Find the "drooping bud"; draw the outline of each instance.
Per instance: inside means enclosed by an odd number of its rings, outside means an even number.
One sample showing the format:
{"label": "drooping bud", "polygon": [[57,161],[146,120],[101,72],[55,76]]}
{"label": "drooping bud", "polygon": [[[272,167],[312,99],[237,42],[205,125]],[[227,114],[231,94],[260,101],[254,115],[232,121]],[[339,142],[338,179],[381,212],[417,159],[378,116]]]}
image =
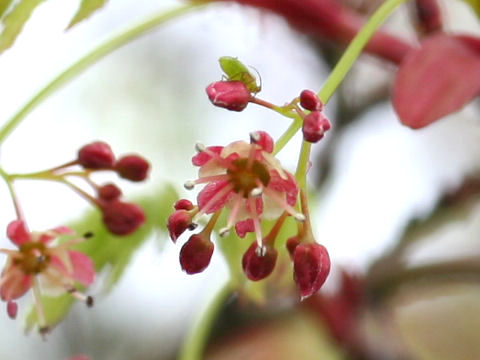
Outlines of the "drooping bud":
{"label": "drooping bud", "polygon": [[323,105],[316,93],[310,90],[303,90],[300,95],[300,105],[305,109],[311,111],[321,111],[323,107]]}
{"label": "drooping bud", "polygon": [[209,85],[206,90],[208,96],[213,105],[233,111],[242,111],[247,105],[251,97],[251,93],[244,83],[240,81],[219,81]]}
{"label": "drooping bud", "polygon": [[286,247],[289,253],[291,259],[293,260],[296,247],[300,244],[300,240],[299,236],[293,236],[288,239],[286,243]]}
{"label": "drooping bud", "polygon": [[260,146],[263,150],[269,153],[272,153],[274,149],[274,143],[273,139],[269,134],[264,131],[255,131],[250,134],[251,140],[251,142],[256,144]]}
{"label": "drooping bud", "polygon": [[81,148],[78,153],[78,160],[79,164],[85,168],[90,169],[108,169],[112,167],[115,161],[115,157],[112,150],[110,146],[104,142],[98,141],[86,145]]}
{"label": "drooping bud", "polygon": [[202,272],[209,264],[214,250],[214,244],[204,234],[200,233],[191,236],[187,242],[183,246],[180,252],[180,263],[183,270],[188,274],[193,274]]}
{"label": "drooping bud", "polygon": [[98,188],[98,197],[103,200],[106,201],[110,201],[117,200],[122,194],[121,190],[114,184],[113,183],[109,183],[102,186]]}
{"label": "drooping bud", "polygon": [[18,304],[14,301],[11,300],[7,302],[7,312],[8,316],[12,319],[15,319],[17,315],[18,311]]}
{"label": "drooping bud", "polygon": [[147,176],[150,166],[149,162],[142,157],[137,155],[127,155],[119,159],[115,164],[115,170],[119,175],[121,177],[128,180],[136,182],[145,180]]}
{"label": "drooping bud", "polygon": [[101,209],[103,213],[103,221],[108,230],[114,234],[119,235],[127,235],[133,232],[144,223],[146,219],[143,210],[138,206],[136,204],[123,202],[116,200],[114,201],[103,203]]}
{"label": "drooping bud", "polygon": [[175,243],[179,236],[188,229],[192,227],[192,215],[186,210],[178,210],[169,216],[167,223],[167,227],[171,238],[174,243]]}
{"label": "drooping bud", "polygon": [[294,267],[294,279],[299,289],[302,300],[312,295],[318,291],[326,280],[330,270],[330,259],[327,251],[325,247],[316,243],[309,243],[296,246],[293,259]]}
{"label": "drooping bud", "polygon": [[319,111],[313,111],[304,118],[302,130],[305,141],[313,143],[319,142],[318,141],[323,138],[325,132],[329,130],[331,127],[329,120]]}
{"label": "drooping bud", "polygon": [[193,203],[187,199],[179,199],[174,205],[175,210],[192,210],[194,207]]}
{"label": "drooping bud", "polygon": [[249,279],[253,281],[257,281],[261,280],[265,278],[271,274],[275,266],[277,257],[277,250],[273,247],[269,245],[265,245],[262,249],[258,247],[257,242],[253,242],[243,256],[242,260],[242,264],[243,270],[246,275]]}

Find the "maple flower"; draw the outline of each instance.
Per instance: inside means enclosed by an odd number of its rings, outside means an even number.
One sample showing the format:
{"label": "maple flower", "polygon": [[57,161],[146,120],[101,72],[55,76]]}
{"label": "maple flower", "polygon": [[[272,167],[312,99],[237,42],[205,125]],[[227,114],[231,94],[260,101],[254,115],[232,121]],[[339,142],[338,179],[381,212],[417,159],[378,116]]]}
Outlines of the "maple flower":
{"label": "maple flower", "polygon": [[211,214],[219,211],[224,208],[229,210],[226,226],[219,230],[220,235],[226,235],[235,225],[239,236],[244,235],[246,231],[255,232],[258,246],[263,248],[263,243],[260,223],[263,218],[273,219],[278,217],[285,211],[300,221],[304,221],[304,216],[293,208],[297,201],[298,187],[294,176],[282,168],[280,162],[272,155],[273,149],[273,140],[266,132],[258,131],[251,134],[251,142],[237,141],[225,146],[214,146],[206,147],[201,144],[197,144],[198,154],[192,158],[193,165],[200,167],[198,179],[187,181],[184,186],[188,189],[192,189],[195,185],[206,184],[197,197],[198,211],[192,220],[193,224],[204,214]]}
{"label": "maple flower", "polygon": [[75,286],[76,281],[86,286],[94,282],[95,272],[93,264],[89,257],[82,253],[69,248],[85,239],[79,238],[70,240],[57,245],[52,245],[53,240],[62,235],[68,234],[72,236],[73,232],[69,227],[62,226],[43,232],[29,232],[23,220],[14,220],[7,226],[7,236],[19,250],[0,249],[0,252],[9,256],[0,278],[0,298],[7,303],[7,310],[10,316],[16,315],[16,310],[12,311],[14,301],[22,296],[29,290],[33,289],[40,327],[40,332],[48,331],[40,300],[40,289],[52,292],[66,292],[83,301],[89,306],[93,305],[93,298],[80,293]]}

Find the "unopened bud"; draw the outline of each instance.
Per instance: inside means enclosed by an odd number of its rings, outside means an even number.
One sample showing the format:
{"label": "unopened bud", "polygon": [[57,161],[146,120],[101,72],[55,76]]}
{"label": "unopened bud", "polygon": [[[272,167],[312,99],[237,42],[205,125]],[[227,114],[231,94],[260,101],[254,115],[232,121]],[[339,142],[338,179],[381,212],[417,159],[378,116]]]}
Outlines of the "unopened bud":
{"label": "unopened bud", "polygon": [[206,89],[207,95],[212,103],[216,106],[228,109],[234,111],[242,111],[247,105],[251,97],[250,91],[244,83],[240,81],[220,81],[210,84]]}
{"label": "unopened bud", "polygon": [[171,238],[174,243],[175,243],[179,236],[185,232],[186,230],[191,228],[192,222],[192,217],[187,210],[178,210],[169,216],[167,223],[167,227]]}
{"label": "unopened bud", "polygon": [[194,207],[193,203],[190,201],[186,199],[179,199],[174,205],[175,210],[192,210]]}
{"label": "unopened bud", "polygon": [[115,157],[109,145],[104,142],[98,141],[84,146],[79,150],[78,155],[78,160],[79,164],[85,168],[90,169],[108,169],[113,166],[115,161]]}
{"label": "unopened bud", "polygon": [[114,234],[119,235],[127,235],[133,232],[145,222],[145,215],[142,209],[135,204],[123,202],[117,200],[108,202],[102,205],[103,221],[108,230]]}
{"label": "unopened bud", "polygon": [[323,107],[323,105],[321,101],[315,92],[308,90],[303,90],[300,95],[300,105],[305,109],[311,111],[321,111]]}
{"label": "unopened bud", "polygon": [[183,270],[188,274],[193,274],[202,272],[209,264],[213,253],[214,248],[214,244],[207,238],[202,234],[196,234],[191,236],[189,240],[184,244],[180,252],[180,263]]}
{"label": "unopened bud", "polygon": [[277,255],[277,250],[271,246],[265,246],[259,249],[257,242],[253,242],[252,244],[245,253],[242,259],[242,264],[243,270],[246,275],[250,280],[254,281],[258,281],[263,279],[270,275],[274,269],[276,263]]}
{"label": "unopened bud", "polygon": [[125,179],[136,182],[145,180],[147,176],[150,166],[149,162],[142,157],[137,155],[127,155],[119,159],[115,164],[115,170],[119,176]]}
{"label": "unopened bud", "polygon": [[98,188],[98,197],[103,200],[106,201],[110,201],[117,200],[122,194],[121,190],[114,184],[113,183],[109,183],[102,186]]}
{"label": "unopened bud", "polygon": [[327,278],[330,271],[330,259],[327,251],[325,247],[316,243],[296,245],[293,258],[294,268],[294,279],[300,291],[301,298],[304,299],[316,293],[321,287]]}
{"label": "unopened bud", "polygon": [[324,133],[330,129],[331,127],[329,120],[319,111],[315,111],[305,116],[303,125],[302,130],[305,141],[313,143],[317,142],[324,137]]}

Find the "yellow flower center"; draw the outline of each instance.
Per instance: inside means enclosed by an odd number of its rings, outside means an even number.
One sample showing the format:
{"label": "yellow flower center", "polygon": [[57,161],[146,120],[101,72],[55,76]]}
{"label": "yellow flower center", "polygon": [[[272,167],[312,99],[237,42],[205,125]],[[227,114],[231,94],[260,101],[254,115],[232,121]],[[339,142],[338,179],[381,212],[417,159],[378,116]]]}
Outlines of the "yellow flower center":
{"label": "yellow flower center", "polygon": [[237,193],[242,193],[245,198],[247,198],[252,190],[258,187],[259,182],[267,187],[270,180],[270,176],[267,167],[257,160],[253,160],[250,165],[247,158],[240,158],[233,161],[234,168],[226,170],[229,177],[229,181],[233,186],[233,190]]}
{"label": "yellow flower center", "polygon": [[28,242],[20,246],[19,251],[23,256],[14,260],[15,265],[20,266],[22,270],[25,274],[36,274],[40,273],[46,269],[49,263],[50,259],[47,248],[44,243],[40,242]]}

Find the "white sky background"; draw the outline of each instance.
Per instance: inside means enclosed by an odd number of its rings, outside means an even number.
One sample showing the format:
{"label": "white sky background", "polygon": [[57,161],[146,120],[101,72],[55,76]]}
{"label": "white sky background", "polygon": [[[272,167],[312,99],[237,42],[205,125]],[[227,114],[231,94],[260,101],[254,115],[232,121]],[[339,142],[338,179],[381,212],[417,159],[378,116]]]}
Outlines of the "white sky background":
{"label": "white sky background", "polygon": [[[216,6],[167,25],[110,55],[57,93],[29,115],[1,149],[2,166],[8,171],[33,171],[71,160],[80,146],[98,138],[109,142],[117,153],[138,152],[146,155],[154,165],[150,185],[162,180],[175,181],[180,190],[184,180],[195,177],[195,170],[189,166],[194,142],[200,140],[207,144],[225,144],[239,138],[248,139],[248,132],[264,128],[277,138],[288,125],[287,120],[251,105],[240,114],[212,108],[204,92],[204,86],[222,76],[216,59],[224,55],[234,56],[258,69],[263,81],[262,97],[276,103],[288,101],[305,88],[318,89],[326,77],[325,68],[309,45],[308,39],[292,31],[279,18],[262,15],[256,11],[226,6]],[[478,168],[480,131],[478,116],[472,108],[416,133],[400,126],[388,104],[376,107],[348,129],[339,144],[332,181],[319,197],[315,225],[319,241],[326,245],[335,264],[347,264],[361,270],[392,241],[413,213],[420,213],[431,207],[440,189],[457,183],[460,175]],[[138,254],[122,281],[108,297],[98,296],[96,307],[88,311],[78,305],[70,317],[71,322],[57,329],[45,344],[35,333],[24,339],[20,322],[12,322],[0,311],[0,359],[16,360],[30,358],[61,359],[87,348],[93,339],[101,339],[109,353],[97,354],[98,359],[130,359],[150,347],[168,352],[175,347],[195,311],[211,294],[225,276],[223,264],[217,253],[210,268],[200,275],[188,276],[181,272],[178,262],[179,247],[168,242],[163,253],[152,240]],[[106,37],[160,8],[156,1],[111,0],[102,11],[67,33],[63,32],[78,2],[49,0],[36,11],[13,48],[0,56],[0,121],[4,121],[51,78]],[[17,187],[31,228],[46,229],[73,218],[86,208],[85,202],[57,184],[34,183]],[[0,227],[4,229],[14,215],[6,189],[0,187]],[[282,161],[290,170],[295,166],[299,141],[294,142],[280,154]],[[455,24],[454,29],[468,29],[475,23],[466,14],[467,20]],[[10,245],[3,235],[0,241],[2,247]],[[127,186],[135,193],[141,186]],[[178,2],[162,1],[164,7]],[[461,17],[467,12],[460,6]]]}

